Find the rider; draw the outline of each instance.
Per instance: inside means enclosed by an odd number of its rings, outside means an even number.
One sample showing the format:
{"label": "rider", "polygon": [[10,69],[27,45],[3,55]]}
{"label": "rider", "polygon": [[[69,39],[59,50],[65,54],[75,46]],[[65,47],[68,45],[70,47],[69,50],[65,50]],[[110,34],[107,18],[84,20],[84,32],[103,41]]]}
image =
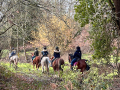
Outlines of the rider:
{"label": "rider", "polygon": [[79,46],[78,47],[77,45],[76,50],[74,54],[73,59],[71,62],[71,67],[70,65],[71,69],[72,70],[73,70],[73,66],[74,64],[78,59],[81,60],[81,56],[82,56],[81,50]]}
{"label": "rider", "polygon": [[39,52],[37,47],[34,52],[34,57],[33,55],[32,60],[37,56],[39,56]]}
{"label": "rider", "polygon": [[13,57],[11,56],[16,55],[16,51],[13,47],[12,50],[12,51],[10,56],[9,57],[10,60],[10,57]]}
{"label": "rider", "polygon": [[42,55],[41,59],[42,61],[42,58],[48,55],[47,47],[45,45],[42,52],[41,51]]}
{"label": "rider", "polygon": [[51,67],[53,62],[56,58],[60,58],[60,52],[59,47],[56,47],[54,51],[53,57],[54,55],[54,57],[51,62]]}

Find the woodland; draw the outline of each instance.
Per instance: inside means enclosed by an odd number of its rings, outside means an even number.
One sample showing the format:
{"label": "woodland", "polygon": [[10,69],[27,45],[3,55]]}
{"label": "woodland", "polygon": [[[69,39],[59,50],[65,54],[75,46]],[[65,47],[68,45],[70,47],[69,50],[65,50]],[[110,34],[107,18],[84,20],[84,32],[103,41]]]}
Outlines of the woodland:
{"label": "woodland", "polygon": [[[120,90],[120,0],[0,0],[0,90]],[[65,65],[62,73],[54,72],[52,67],[50,67],[50,73],[48,76],[45,72],[44,75],[41,71],[41,66],[38,71],[33,67],[31,59],[31,52],[32,54],[37,46],[40,53],[40,57],[44,46],[46,46],[49,53],[48,57],[53,57],[53,52],[56,46],[60,47],[61,55],[65,62]],[[75,52],[76,46],[80,46],[82,53],[82,58],[87,60],[90,67],[90,71],[85,71],[83,74],[79,71],[73,70],[75,71],[70,71],[70,64],[68,61],[68,54]],[[9,60],[9,54],[12,50],[13,46],[15,48],[17,52],[16,52],[19,58],[17,71],[14,66],[10,67]],[[62,74],[60,78],[58,74]]]}

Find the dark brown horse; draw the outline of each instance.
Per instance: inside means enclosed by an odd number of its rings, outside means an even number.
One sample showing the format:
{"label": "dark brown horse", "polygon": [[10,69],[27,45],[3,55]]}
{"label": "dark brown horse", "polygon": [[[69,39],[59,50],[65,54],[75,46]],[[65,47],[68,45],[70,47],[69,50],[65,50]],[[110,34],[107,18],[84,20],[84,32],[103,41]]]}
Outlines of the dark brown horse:
{"label": "dark brown horse", "polygon": [[[54,71],[59,71],[59,70],[63,71],[62,67],[61,66],[65,64],[63,59],[61,58],[57,58],[53,61],[52,66]],[[54,57],[51,58],[51,59],[52,60]]]}
{"label": "dark brown horse", "polygon": [[[75,65],[73,66],[77,66],[78,67],[75,69],[78,69],[76,70],[81,69],[82,74],[85,70],[89,70],[91,68],[87,65],[86,61],[88,60],[82,59],[80,60],[79,60],[73,64]],[[69,54],[68,57],[69,62],[70,64],[73,58],[73,54]]]}
{"label": "dark brown horse", "polygon": [[[41,57],[40,56],[36,56],[34,60],[33,61],[33,69],[36,64],[36,69],[38,69],[40,65]],[[35,54],[31,53],[33,57],[33,55]]]}

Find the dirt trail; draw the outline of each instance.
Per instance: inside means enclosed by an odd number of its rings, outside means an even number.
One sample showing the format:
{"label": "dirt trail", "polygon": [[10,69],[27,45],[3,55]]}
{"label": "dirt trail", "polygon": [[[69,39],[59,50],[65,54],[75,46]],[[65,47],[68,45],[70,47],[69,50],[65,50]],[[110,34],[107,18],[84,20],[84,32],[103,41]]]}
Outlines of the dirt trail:
{"label": "dirt trail", "polygon": [[113,79],[113,85],[111,89],[112,90],[120,90],[120,77],[117,77]]}

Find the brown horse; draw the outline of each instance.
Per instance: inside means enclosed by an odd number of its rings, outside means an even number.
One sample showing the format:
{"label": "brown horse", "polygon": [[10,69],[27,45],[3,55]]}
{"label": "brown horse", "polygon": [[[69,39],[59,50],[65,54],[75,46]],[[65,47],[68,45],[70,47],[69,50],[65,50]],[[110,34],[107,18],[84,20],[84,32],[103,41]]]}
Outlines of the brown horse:
{"label": "brown horse", "polygon": [[[91,68],[87,65],[86,61],[88,60],[82,59],[80,60],[79,60],[73,64],[75,65],[73,66],[77,66],[78,67],[75,69],[78,69],[76,70],[81,69],[82,74],[85,70],[89,70]],[[73,54],[69,54],[68,57],[69,62],[70,64],[73,58]]]}
{"label": "brown horse", "polygon": [[[40,56],[36,56],[34,60],[33,61],[33,69],[36,64],[36,69],[38,69],[40,65],[41,57]],[[34,56],[33,52],[32,54],[31,52],[32,56]]]}
{"label": "brown horse", "polygon": [[[63,71],[62,67],[61,66],[65,64],[63,59],[61,58],[57,58],[53,61],[52,66],[54,71],[61,71],[59,70]],[[51,59],[52,60],[54,57],[51,58]]]}

